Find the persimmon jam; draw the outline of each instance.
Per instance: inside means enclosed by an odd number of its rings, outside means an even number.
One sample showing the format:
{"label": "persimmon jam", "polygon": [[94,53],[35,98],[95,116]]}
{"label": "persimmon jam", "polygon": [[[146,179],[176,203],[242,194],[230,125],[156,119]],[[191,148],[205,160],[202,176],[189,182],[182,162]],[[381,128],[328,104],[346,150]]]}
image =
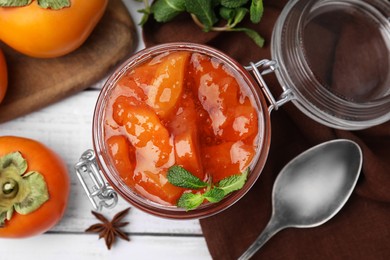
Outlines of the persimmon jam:
{"label": "persimmon jam", "polygon": [[117,80],[110,93],[106,105],[104,119],[104,139],[111,161],[120,177],[132,190],[147,199],[163,205],[175,205],[180,197],[186,189],[174,186],[167,181],[168,168],[174,165],[180,165],[205,182],[216,183],[226,177],[242,172],[249,167],[257,152],[258,128],[258,117],[255,102],[247,86],[233,70],[218,59],[197,52],[185,51],[171,51],[154,57],[141,64],[129,69]]}

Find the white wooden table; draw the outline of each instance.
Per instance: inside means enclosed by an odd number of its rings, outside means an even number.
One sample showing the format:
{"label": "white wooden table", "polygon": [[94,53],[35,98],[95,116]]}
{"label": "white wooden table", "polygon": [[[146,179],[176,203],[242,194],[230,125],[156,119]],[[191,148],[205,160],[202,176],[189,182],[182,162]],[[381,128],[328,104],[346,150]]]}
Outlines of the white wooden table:
{"label": "white wooden table", "polygon": [[[42,235],[25,239],[0,239],[0,259],[41,259],[73,259],[211,259],[198,220],[178,221],[163,219],[146,214],[131,206],[130,212],[124,220],[131,222],[123,229],[129,236],[130,242],[118,239],[111,250],[107,250],[103,239],[98,240],[98,234],[88,234],[83,231],[98,220],[90,213],[92,207],[75,175],[74,166],[83,152],[92,147],[92,135],[91,126],[94,107],[101,87],[105,79],[82,92],[55,104],[25,116],[0,125],[0,135],[11,135],[27,137],[40,141],[57,152],[67,163],[71,180],[71,189],[68,207],[62,220],[51,230]],[[136,10],[141,9],[142,4],[131,0],[124,1],[131,13],[135,23],[139,22],[140,14]],[[118,204],[115,209],[102,211],[103,214],[111,219],[113,215],[131,205],[120,198]],[[137,49],[141,49],[145,46],[141,42]],[[140,38],[140,27],[136,27]]]}

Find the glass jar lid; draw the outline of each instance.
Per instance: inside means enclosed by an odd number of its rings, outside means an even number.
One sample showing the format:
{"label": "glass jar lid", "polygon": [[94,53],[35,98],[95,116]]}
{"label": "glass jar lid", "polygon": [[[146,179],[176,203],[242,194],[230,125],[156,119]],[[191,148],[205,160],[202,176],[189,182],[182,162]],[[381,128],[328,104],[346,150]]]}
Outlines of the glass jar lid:
{"label": "glass jar lid", "polygon": [[337,128],[354,130],[366,128],[390,120],[390,2],[381,0],[295,0],[289,2],[281,13],[274,29],[271,48],[272,56],[279,64],[279,68],[276,72],[279,82],[292,91],[294,104],[307,115],[325,125]]}

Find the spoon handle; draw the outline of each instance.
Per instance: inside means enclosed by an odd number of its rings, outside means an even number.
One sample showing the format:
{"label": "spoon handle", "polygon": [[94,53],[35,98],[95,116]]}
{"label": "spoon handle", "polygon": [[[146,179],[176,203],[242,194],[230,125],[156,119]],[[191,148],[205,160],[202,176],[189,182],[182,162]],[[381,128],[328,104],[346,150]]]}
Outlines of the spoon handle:
{"label": "spoon handle", "polygon": [[278,220],[272,216],[270,220],[267,225],[263,231],[252,244],[238,259],[239,260],[247,260],[255,254],[271,237],[283,228]]}

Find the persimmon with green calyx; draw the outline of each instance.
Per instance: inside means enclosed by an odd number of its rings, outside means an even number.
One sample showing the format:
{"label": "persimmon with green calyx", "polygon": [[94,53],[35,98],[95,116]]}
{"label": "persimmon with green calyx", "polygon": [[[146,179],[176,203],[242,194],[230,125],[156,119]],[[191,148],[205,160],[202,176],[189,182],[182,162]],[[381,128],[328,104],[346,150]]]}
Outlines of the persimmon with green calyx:
{"label": "persimmon with green calyx", "polygon": [[5,58],[0,48],[0,103],[1,103],[5,96],[8,84],[7,64],[6,63]]}
{"label": "persimmon with green calyx", "polygon": [[0,139],[0,237],[7,238],[20,238],[33,236],[45,232],[57,224],[64,214],[68,200],[70,183],[66,166],[62,159],[53,151],[39,142],[34,140],[21,137],[11,136],[2,136]]}
{"label": "persimmon with green calyx", "polygon": [[105,12],[109,0],[95,0],[91,1],[81,0],[13,0],[0,0],[0,40],[17,51],[26,55],[38,58],[48,58],[59,57],[69,53],[75,50],[82,45],[89,36]]}
{"label": "persimmon with green calyx", "polygon": [[27,172],[27,163],[26,161],[19,152],[13,152],[0,158],[0,196],[1,200],[0,207],[0,226],[4,226],[6,220],[10,220],[15,210],[19,214],[25,215],[34,211],[49,199],[49,196],[47,186],[43,176],[38,172],[33,171]]}

